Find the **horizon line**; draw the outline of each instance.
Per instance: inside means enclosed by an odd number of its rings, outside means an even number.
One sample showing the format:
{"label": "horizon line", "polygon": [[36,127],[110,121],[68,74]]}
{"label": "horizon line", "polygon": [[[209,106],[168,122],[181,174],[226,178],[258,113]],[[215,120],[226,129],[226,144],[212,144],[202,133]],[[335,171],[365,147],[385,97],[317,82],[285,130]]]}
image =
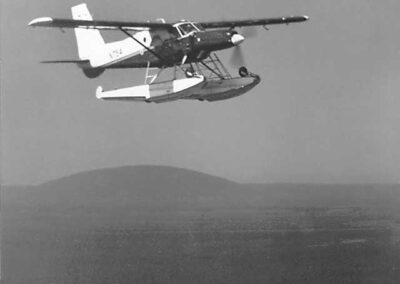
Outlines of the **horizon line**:
{"label": "horizon line", "polygon": [[222,179],[227,181],[241,185],[307,185],[325,185],[323,186],[336,185],[389,185],[400,186],[400,182],[365,182],[361,181],[345,182],[316,182],[312,181],[308,182],[300,181],[302,182],[291,181],[249,182],[239,182],[220,176],[204,172],[197,170],[175,166],[166,165],[144,164],[137,165],[125,165],[110,167],[90,169],[72,173],[49,179],[38,183],[24,184],[12,184],[14,183],[6,184],[0,183],[0,187],[34,187],[43,185],[51,182],[81,174],[105,170],[113,170],[122,168],[135,167],[161,167],[174,169],[179,170],[183,170],[190,171],[195,173],[207,175],[211,177]]}

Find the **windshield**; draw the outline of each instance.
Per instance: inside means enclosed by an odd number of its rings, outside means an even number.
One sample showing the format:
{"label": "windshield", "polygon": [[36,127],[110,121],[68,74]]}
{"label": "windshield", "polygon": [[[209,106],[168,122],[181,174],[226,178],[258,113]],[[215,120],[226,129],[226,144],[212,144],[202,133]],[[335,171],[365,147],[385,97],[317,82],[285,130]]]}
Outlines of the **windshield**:
{"label": "windshield", "polygon": [[200,31],[204,31],[205,30],[203,26],[201,25],[202,24],[196,23],[191,24],[198,30]]}
{"label": "windshield", "polygon": [[186,23],[179,25],[178,28],[179,29],[181,34],[183,35],[181,36],[184,36],[190,33],[197,31],[197,29],[190,23]]}

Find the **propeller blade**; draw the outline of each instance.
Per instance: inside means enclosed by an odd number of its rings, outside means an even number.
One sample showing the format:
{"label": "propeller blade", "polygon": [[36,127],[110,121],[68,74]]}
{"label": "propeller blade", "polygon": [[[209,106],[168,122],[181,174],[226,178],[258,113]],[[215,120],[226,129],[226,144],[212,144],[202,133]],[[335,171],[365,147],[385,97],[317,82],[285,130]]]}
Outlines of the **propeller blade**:
{"label": "propeller blade", "polygon": [[234,67],[238,67],[245,66],[245,60],[243,55],[242,50],[240,46],[236,46],[233,51],[232,54],[230,62]]}

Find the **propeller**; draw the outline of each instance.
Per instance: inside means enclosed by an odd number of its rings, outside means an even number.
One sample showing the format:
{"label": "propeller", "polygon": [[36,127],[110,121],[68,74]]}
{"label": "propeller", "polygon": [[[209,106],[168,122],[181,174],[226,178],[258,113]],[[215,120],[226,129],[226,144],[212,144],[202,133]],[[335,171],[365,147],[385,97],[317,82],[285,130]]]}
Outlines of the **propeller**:
{"label": "propeller", "polygon": [[242,50],[240,45],[233,47],[233,51],[230,60],[231,65],[235,66],[233,67],[237,67],[246,66],[245,61]]}
{"label": "propeller", "polygon": [[231,65],[235,66],[233,67],[237,67],[246,66],[245,61],[242,50],[240,45],[243,40],[247,38],[251,38],[256,36],[257,34],[257,28],[252,26],[248,26],[246,27],[242,27],[241,29],[241,33],[237,35],[243,36],[241,41],[233,48],[232,54],[230,60]]}

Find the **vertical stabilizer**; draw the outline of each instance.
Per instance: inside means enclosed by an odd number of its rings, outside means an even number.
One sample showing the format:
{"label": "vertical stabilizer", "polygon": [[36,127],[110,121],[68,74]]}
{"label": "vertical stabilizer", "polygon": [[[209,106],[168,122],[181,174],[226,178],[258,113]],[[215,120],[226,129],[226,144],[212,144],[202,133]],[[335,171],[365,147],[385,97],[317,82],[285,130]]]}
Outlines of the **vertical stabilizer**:
{"label": "vertical stabilizer", "polygon": [[[105,43],[101,35],[99,30],[92,29],[74,28],[75,33],[77,42],[78,52],[79,58],[82,60],[86,60],[90,59],[91,54],[100,48],[104,47]],[[78,5],[71,8],[73,20],[87,20],[92,21],[93,19],[85,3]]]}

